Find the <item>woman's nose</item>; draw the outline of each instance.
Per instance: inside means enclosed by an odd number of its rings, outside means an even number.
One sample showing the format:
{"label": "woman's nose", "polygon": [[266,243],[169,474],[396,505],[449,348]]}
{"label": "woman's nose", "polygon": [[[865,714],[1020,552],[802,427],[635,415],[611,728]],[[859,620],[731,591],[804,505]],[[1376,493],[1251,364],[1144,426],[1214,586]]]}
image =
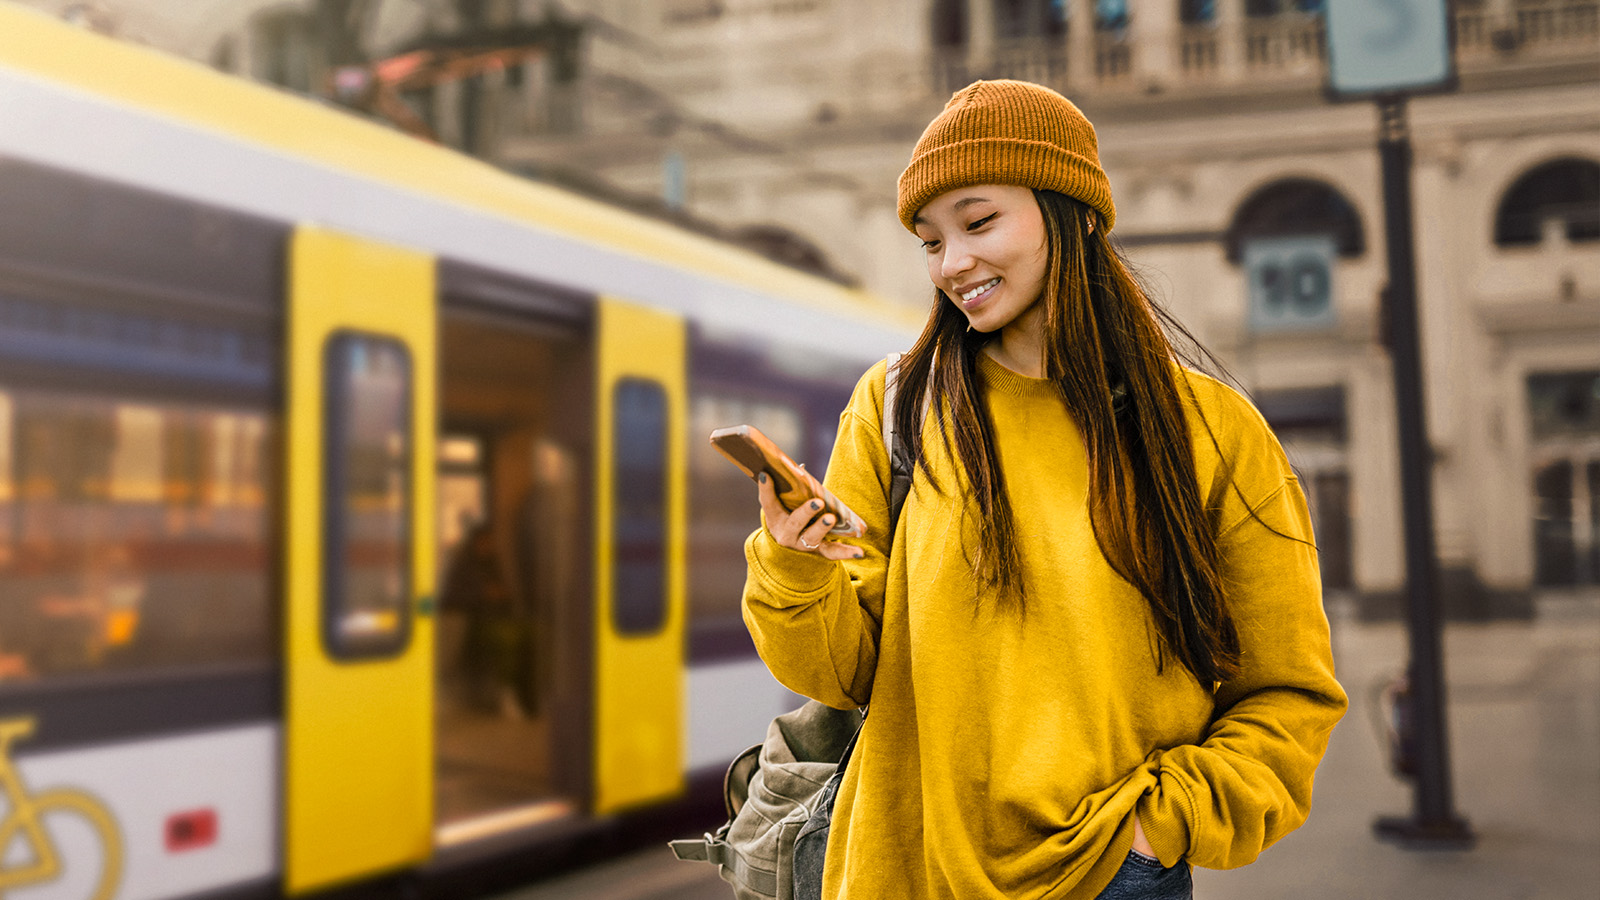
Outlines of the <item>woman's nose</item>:
{"label": "woman's nose", "polygon": [[974,263],[972,255],[962,242],[952,241],[946,244],[944,253],[941,258],[941,275],[947,279],[951,279],[958,275],[971,269]]}

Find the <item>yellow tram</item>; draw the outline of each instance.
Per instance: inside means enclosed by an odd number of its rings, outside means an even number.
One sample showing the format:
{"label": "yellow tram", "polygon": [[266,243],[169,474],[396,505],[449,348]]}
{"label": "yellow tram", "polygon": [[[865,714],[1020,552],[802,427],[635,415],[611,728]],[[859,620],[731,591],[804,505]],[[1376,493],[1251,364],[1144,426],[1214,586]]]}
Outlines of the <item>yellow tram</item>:
{"label": "yellow tram", "polygon": [[0,4],[0,816],[0,897],[27,900],[299,896],[408,882],[427,887],[582,844],[589,836],[687,801],[794,699],[764,671],[738,618],[743,536],[754,522],[753,488],[704,444],[711,427],[749,421],[819,467],[854,379],[877,358],[908,343],[914,324],[873,298],[665,225],[542,186],[329,108]]}

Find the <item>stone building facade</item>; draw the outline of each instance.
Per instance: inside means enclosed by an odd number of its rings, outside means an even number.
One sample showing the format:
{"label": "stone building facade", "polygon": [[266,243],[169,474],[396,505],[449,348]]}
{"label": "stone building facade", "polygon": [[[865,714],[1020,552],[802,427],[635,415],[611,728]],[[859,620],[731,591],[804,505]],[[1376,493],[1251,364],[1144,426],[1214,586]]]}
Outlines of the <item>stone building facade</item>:
{"label": "stone building facade", "polygon": [[[977,77],[1020,77],[1049,84],[1075,100],[1096,124],[1119,213],[1116,234],[1159,296],[1255,396],[1289,449],[1315,507],[1327,585],[1376,615],[1394,611],[1403,576],[1395,415],[1388,355],[1380,340],[1380,300],[1386,277],[1375,107],[1327,100],[1321,0],[449,0],[246,3],[137,0],[72,5],[40,1],[31,5],[82,17],[89,26],[147,32],[129,35],[244,74],[326,94],[342,67],[368,65],[451,35],[544,23],[571,39],[557,47],[546,37],[508,64],[404,94],[433,135],[507,167],[641,201],[749,241],[767,240],[799,258],[918,308],[930,301],[919,249],[894,216],[894,182],[916,137],[953,91]],[[1410,101],[1418,276],[1438,538],[1447,608],[1460,615],[1528,612],[1535,592],[1575,590],[1592,597],[1600,580],[1600,10],[1598,0],[1457,0],[1451,4],[1459,82],[1455,90]],[[340,54],[316,28],[331,7],[355,25],[355,53]],[[181,35],[144,25],[181,6],[191,24]]]}

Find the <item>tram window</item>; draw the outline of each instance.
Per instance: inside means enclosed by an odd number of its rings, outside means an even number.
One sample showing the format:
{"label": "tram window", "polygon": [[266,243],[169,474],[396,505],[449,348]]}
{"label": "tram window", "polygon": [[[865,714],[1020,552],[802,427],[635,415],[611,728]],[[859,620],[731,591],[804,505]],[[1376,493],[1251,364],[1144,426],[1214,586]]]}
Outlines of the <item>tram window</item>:
{"label": "tram window", "polygon": [[705,438],[714,429],[737,424],[751,424],[819,472],[826,459],[808,459],[800,455],[807,446],[802,414],[793,407],[770,400],[703,391],[693,401],[691,451],[689,604],[692,626],[718,622],[738,622],[746,569],[743,541],[759,524],[755,485],[727,461]]}
{"label": "tram window", "polygon": [[324,364],[325,389],[324,530],[324,642],[332,655],[347,659],[394,654],[406,645],[410,629],[411,491],[411,365],[407,349],[395,339],[341,331],[326,343]]}
{"label": "tram window", "polygon": [[655,382],[632,378],[620,380],[614,388],[613,553],[613,625],[619,634],[645,634],[655,632],[663,626],[666,614],[665,548],[666,501],[667,399],[664,389]]}
{"label": "tram window", "polygon": [[272,561],[270,534],[275,422],[257,409],[85,392],[0,386],[0,684],[80,672],[128,670],[269,659],[274,645],[269,586]]}

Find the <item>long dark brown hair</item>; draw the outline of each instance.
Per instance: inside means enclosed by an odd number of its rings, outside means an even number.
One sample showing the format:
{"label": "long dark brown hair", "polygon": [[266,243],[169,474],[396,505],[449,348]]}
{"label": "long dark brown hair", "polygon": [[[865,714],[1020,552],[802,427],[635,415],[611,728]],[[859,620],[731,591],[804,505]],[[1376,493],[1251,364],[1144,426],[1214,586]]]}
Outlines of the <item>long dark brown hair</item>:
{"label": "long dark brown hair", "polygon": [[[1045,225],[1047,264],[1043,293],[1044,375],[1054,382],[1084,441],[1090,470],[1088,502],[1093,533],[1106,560],[1148,601],[1164,652],[1170,652],[1204,685],[1228,679],[1239,669],[1240,641],[1227,602],[1216,537],[1198,485],[1182,391],[1188,391],[1177,364],[1197,364],[1191,349],[1217,364],[1184,327],[1153,302],[1109,239],[1100,213],[1058,192],[1034,191]],[[963,313],[937,289],[934,305],[921,336],[897,365],[900,402],[895,409],[895,430],[937,491],[922,439],[924,415],[932,412],[947,453],[959,460],[981,523],[978,546],[969,550],[975,576],[1023,615],[1027,599],[1016,541],[1017,530],[995,449],[993,423],[978,382],[977,355],[991,335],[970,331]],[[1176,349],[1162,325],[1186,341],[1183,353]]]}

